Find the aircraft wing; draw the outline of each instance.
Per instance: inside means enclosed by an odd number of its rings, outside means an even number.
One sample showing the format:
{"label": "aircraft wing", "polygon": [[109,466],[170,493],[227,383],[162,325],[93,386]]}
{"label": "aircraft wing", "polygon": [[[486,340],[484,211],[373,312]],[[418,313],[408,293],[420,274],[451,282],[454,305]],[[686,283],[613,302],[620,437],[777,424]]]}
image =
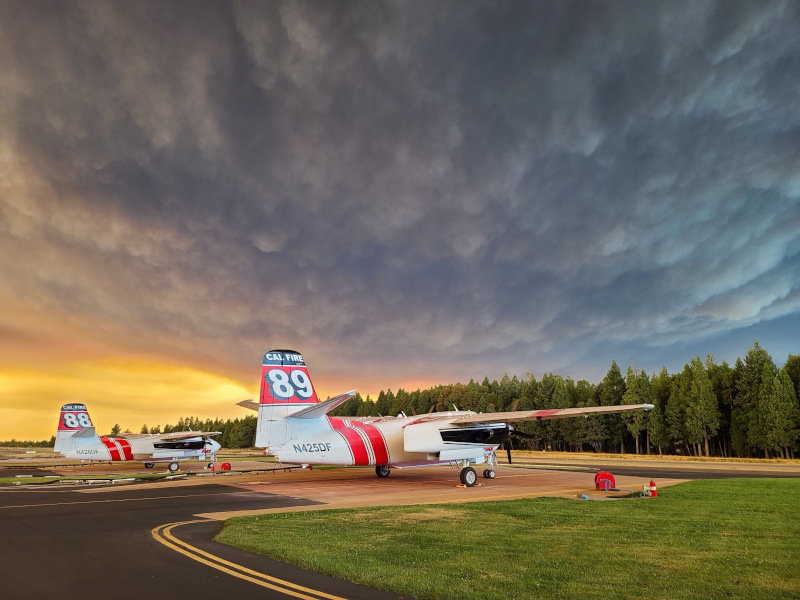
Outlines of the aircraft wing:
{"label": "aircraft wing", "polygon": [[654,405],[650,404],[639,404],[635,405],[624,405],[589,407],[552,409],[505,412],[469,414],[451,418],[450,423],[482,423],[503,422],[536,421],[581,416],[587,416],[591,414],[609,414],[653,409]]}
{"label": "aircraft wing", "polygon": [[[188,431],[182,432],[155,434],[133,434],[130,439],[134,439],[136,437],[147,437],[155,441],[164,441],[169,440],[171,441],[201,437],[205,438],[216,435],[221,435],[221,432]],[[127,436],[120,435],[123,439],[127,439]]]}

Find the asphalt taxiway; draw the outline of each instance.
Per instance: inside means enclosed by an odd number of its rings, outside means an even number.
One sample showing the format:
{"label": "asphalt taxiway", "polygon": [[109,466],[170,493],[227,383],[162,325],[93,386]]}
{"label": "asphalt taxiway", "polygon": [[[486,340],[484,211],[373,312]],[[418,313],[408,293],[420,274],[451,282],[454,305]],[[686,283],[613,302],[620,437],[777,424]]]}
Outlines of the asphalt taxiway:
{"label": "asphalt taxiway", "polygon": [[[527,468],[500,465],[496,480],[479,479],[480,487],[457,487],[458,472],[445,467],[392,472],[388,479],[377,479],[372,469],[322,469],[254,474],[228,474],[123,486],[0,488],[0,577],[3,600],[50,598],[58,594],[68,598],[140,598],[152,596],[187,598],[240,594],[269,598],[342,599],[397,599],[401,596],[381,592],[224,546],[211,541],[225,519],[233,515],[366,506],[483,501],[542,496],[608,498],[607,494],[593,490],[593,475],[599,466],[615,474],[618,488],[640,490],[642,484],[656,478],[659,488],[691,479],[711,477],[800,476],[800,464],[767,468],[759,464],[716,464],[618,460],[534,456],[517,458],[516,463],[528,462]],[[109,466],[96,465],[77,470],[97,475]],[[238,461],[234,467],[247,468],[253,465]]]}
{"label": "asphalt taxiway", "polygon": [[[314,501],[245,490],[215,483],[183,486],[143,485],[104,492],[44,488],[33,491],[6,489],[0,494],[0,576],[3,600],[21,600],[59,597],[89,599],[141,599],[155,596],[182,599],[220,597],[309,598],[397,599],[401,597],[299,569],[211,542],[223,522],[197,519],[194,514],[211,511],[266,509],[296,505],[314,505]],[[267,571],[269,586],[256,587],[253,576],[243,573],[237,575],[216,569],[161,542],[153,531],[163,525],[188,521],[198,521],[182,528],[181,535],[196,542],[196,547],[225,561]]]}

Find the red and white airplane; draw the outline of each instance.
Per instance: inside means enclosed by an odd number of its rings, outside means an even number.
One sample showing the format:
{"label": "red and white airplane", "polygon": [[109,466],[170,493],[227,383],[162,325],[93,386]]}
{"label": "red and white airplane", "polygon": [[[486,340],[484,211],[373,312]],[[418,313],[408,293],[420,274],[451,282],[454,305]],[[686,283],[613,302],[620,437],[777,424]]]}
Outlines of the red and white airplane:
{"label": "red and white airplane", "polygon": [[159,434],[124,434],[116,438],[97,435],[85,405],[81,404],[68,404],[61,407],[54,451],[67,458],[100,461],[142,461],[146,468],[152,468],[156,462],[168,463],[170,473],[178,470],[180,461],[194,458],[198,459],[210,457],[215,463],[215,454],[222,446],[210,437],[221,433],[190,431]]}
{"label": "red and white airplane", "polygon": [[496,449],[508,440],[513,428],[509,426],[510,422],[550,419],[653,409],[653,405],[647,404],[487,413],[477,413],[470,411],[437,412],[419,416],[329,417],[328,413],[354,395],[355,389],[320,403],[310,379],[302,355],[293,350],[273,350],[264,354],[259,404],[247,399],[237,405],[258,411],[256,447],[263,448],[280,461],[308,465],[375,465],[377,477],[388,477],[392,468],[407,468],[448,464],[460,469],[461,483],[470,488],[477,482],[477,473],[470,465],[485,465],[483,477],[493,479],[497,465]]}

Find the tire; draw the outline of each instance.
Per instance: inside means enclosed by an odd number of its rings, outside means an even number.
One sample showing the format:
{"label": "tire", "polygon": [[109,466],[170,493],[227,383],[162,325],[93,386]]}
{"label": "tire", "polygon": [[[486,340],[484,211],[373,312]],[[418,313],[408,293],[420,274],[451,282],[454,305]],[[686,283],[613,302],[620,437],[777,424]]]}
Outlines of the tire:
{"label": "tire", "polygon": [[179,470],[179,466],[178,462],[170,462],[168,466],[168,470],[172,473],[174,473],[178,471]]}
{"label": "tire", "polygon": [[380,478],[385,478],[389,477],[391,470],[390,465],[376,465],[376,475]]}
{"label": "tire", "polygon": [[467,487],[473,487],[477,480],[477,476],[476,471],[470,467],[466,467],[460,471],[460,477],[461,483]]}
{"label": "tire", "polygon": [[487,469],[483,471],[483,477],[487,479],[494,479],[496,475],[495,471],[492,469]]}
{"label": "tire", "polygon": [[154,467],[154,463],[150,462],[145,462],[144,464],[145,468],[150,469],[151,469]]}
{"label": "tire", "polygon": [[208,469],[213,470],[213,468],[215,463],[213,462],[209,462],[208,465]]}

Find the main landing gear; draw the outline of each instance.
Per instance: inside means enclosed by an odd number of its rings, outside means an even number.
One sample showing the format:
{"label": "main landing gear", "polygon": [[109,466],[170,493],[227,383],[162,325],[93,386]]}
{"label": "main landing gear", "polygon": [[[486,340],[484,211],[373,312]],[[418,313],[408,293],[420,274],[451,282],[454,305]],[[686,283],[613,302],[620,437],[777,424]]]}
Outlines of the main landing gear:
{"label": "main landing gear", "polygon": [[153,468],[155,463],[151,462],[145,462],[144,464],[145,468],[150,469],[152,469]]}
{"label": "main landing gear", "polygon": [[389,465],[376,465],[376,475],[380,478],[385,478],[389,477],[391,469]]}
{"label": "main landing gear", "polygon": [[460,479],[461,483],[467,487],[473,487],[477,480],[477,475],[475,470],[471,467],[466,467],[461,470],[460,475]]}
{"label": "main landing gear", "polygon": [[175,461],[169,463],[168,468],[169,472],[174,473],[178,471],[179,469],[179,463]]}
{"label": "main landing gear", "polygon": [[[461,461],[462,468],[460,472],[460,483],[466,487],[472,487],[476,485],[477,479],[477,475],[476,470],[469,466],[470,462],[469,460]],[[485,457],[487,458],[488,468],[483,470],[483,477],[486,479],[494,479],[496,475],[495,469],[497,465],[496,454],[492,454]]]}

